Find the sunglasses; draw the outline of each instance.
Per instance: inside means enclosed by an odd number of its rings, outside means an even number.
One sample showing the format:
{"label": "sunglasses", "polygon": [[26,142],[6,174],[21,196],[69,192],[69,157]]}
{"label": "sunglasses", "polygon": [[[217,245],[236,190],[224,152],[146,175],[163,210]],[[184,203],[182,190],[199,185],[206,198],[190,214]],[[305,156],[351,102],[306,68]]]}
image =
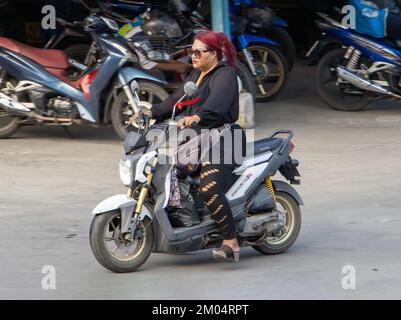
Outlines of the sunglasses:
{"label": "sunglasses", "polygon": [[212,50],[202,49],[194,49],[196,50],[189,49],[188,54],[189,52],[189,56],[193,56],[198,59],[201,57],[202,53],[211,51]]}

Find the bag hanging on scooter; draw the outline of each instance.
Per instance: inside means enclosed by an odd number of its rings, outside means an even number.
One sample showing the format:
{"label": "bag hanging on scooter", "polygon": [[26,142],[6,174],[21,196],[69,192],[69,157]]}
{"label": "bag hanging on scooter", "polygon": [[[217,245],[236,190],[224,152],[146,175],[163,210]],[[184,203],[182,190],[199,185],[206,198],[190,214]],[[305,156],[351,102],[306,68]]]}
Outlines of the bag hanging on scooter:
{"label": "bag hanging on scooter", "polygon": [[387,24],[388,8],[381,8],[372,1],[360,0],[351,0],[350,3],[355,8],[356,18],[356,31],[359,33],[368,35],[374,37],[381,38],[387,36]]}
{"label": "bag hanging on scooter", "polygon": [[172,227],[189,227],[200,223],[200,218],[196,204],[190,192],[190,184],[186,181],[182,179],[178,179],[176,173],[176,169],[173,169],[172,174],[172,179],[169,206],[166,210]]}

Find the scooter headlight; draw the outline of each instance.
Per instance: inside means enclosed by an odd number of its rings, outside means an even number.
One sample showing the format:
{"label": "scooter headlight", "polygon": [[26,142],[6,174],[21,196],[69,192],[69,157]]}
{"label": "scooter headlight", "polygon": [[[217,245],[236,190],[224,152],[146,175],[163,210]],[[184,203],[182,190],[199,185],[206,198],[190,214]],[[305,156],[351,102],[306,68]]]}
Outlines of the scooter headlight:
{"label": "scooter headlight", "polygon": [[122,182],[125,186],[130,186],[133,182],[133,164],[132,160],[125,159],[121,159],[119,163],[119,170],[120,178]]}

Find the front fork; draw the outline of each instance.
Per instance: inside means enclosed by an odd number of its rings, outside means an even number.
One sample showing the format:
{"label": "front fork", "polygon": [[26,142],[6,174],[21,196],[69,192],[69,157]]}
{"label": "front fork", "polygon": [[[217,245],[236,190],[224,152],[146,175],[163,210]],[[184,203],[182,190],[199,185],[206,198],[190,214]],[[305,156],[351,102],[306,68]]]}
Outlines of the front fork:
{"label": "front fork", "polygon": [[[256,80],[258,77],[258,75],[255,67],[254,62],[252,55],[249,51],[249,50],[245,48],[241,50],[245,58],[245,60],[251,73]],[[257,80],[258,87],[260,91],[262,94],[266,94],[266,92],[262,83],[260,80]]]}
{"label": "front fork", "polygon": [[119,80],[126,95],[128,99],[128,101],[130,105],[133,109],[135,113],[139,113],[140,99],[137,92],[137,91],[139,87],[135,80],[134,89],[132,93],[132,91],[128,83],[127,83],[122,75],[119,75]]}
{"label": "front fork", "polygon": [[[129,224],[128,231],[124,235],[125,240],[133,241],[133,240],[139,216],[142,210],[144,204],[148,195],[156,168],[158,162],[158,158],[156,156],[152,163],[150,172],[147,176],[147,180],[141,187],[137,201]],[[131,186],[127,192],[127,197],[132,198],[134,197],[134,190]]]}

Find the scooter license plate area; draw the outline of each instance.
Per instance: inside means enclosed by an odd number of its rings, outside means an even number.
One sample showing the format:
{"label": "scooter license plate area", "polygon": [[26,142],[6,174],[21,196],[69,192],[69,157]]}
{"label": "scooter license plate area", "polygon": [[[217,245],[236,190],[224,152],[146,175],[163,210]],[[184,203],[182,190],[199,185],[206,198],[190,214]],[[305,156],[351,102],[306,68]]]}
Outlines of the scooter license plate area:
{"label": "scooter license plate area", "polygon": [[289,158],[279,169],[280,173],[293,185],[298,185],[301,183],[300,179],[296,179],[300,177],[302,177],[301,176],[297,168],[299,164],[298,160]]}

